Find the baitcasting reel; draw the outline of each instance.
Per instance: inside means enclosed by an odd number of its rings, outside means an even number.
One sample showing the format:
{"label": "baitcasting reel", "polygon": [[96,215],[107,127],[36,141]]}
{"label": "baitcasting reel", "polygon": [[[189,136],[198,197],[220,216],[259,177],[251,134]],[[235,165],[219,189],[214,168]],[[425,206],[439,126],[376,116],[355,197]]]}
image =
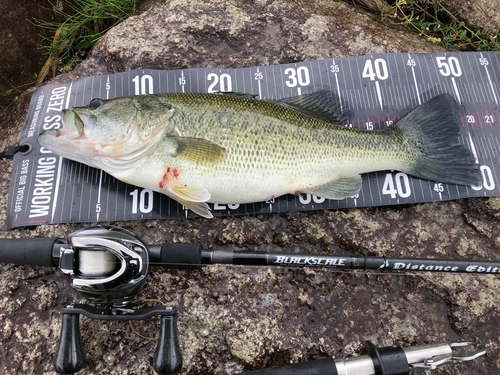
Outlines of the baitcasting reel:
{"label": "baitcasting reel", "polygon": [[182,357],[177,337],[176,316],[176,308],[160,306],[140,309],[134,309],[145,303],[141,301],[137,302],[132,301],[142,288],[147,274],[149,262],[147,246],[134,234],[124,229],[111,226],[95,226],[78,230],[69,236],[67,245],[59,244],[60,259],[59,266],[62,272],[68,275],[73,288],[90,302],[86,304],[67,305],[63,310],[61,333],[54,360],[55,371],[60,374],[73,374],[84,368],[85,356],[79,326],[79,316],[83,315],[92,319],[124,321],[129,320],[143,320],[157,315],[161,316],[161,324],[160,333],[153,361],[153,367],[158,374],[169,375],[177,373],[182,368]]}

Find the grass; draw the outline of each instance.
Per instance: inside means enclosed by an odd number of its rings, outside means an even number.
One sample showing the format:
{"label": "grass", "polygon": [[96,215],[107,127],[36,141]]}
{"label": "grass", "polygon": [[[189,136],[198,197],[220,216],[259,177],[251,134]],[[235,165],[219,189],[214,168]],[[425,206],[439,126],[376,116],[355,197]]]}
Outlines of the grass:
{"label": "grass", "polygon": [[65,20],[59,23],[36,19],[32,20],[36,26],[49,30],[53,36],[52,38],[43,38],[42,43],[49,56],[47,61],[39,74],[37,83],[41,83],[51,70],[54,77],[58,69],[62,72],[70,70],[84,59],[89,51],[102,36],[111,28],[135,13],[138,0],[72,0],[67,2],[70,8],[67,14],[53,5],[53,10]]}
{"label": "grass", "polygon": [[53,5],[51,10],[58,14],[62,22],[51,22],[35,18],[31,22],[36,26],[47,30],[50,37],[42,37],[40,48],[47,50],[48,58],[39,74],[34,73],[34,81],[8,90],[4,93],[0,93],[0,116],[17,100],[18,96],[26,87],[43,82],[50,72],[54,77],[59,72],[69,71],[85,59],[90,50],[101,37],[111,28],[134,14],[139,0],[67,0],[66,2],[69,7],[68,12],[64,12]]}
{"label": "grass", "polygon": [[[416,29],[420,35],[432,42],[439,43],[444,47],[464,51],[500,51],[500,41],[497,37],[499,29],[494,36],[489,30],[474,28],[461,20],[457,13],[442,6],[439,0],[396,0],[385,6],[381,14],[382,21],[388,21],[394,24],[405,25],[409,25]],[[500,27],[500,5],[492,9],[498,13],[498,27]]]}

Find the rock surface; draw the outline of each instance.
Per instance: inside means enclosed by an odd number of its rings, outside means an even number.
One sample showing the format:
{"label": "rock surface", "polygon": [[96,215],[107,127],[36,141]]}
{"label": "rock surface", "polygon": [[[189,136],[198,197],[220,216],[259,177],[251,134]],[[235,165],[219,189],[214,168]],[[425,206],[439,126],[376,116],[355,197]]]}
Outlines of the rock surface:
{"label": "rock surface", "polygon": [[[24,2],[19,2],[15,0],[3,0],[0,4],[0,47],[1,52],[0,59],[0,96],[5,94],[7,90],[13,90],[12,95],[7,96],[5,100],[12,100],[14,95],[18,95],[24,90],[16,87],[35,81],[34,74],[38,74],[47,59],[46,51],[38,48],[43,35],[49,37],[47,30],[37,28],[33,23],[33,19],[42,19],[48,22],[56,20],[60,22],[60,17],[52,9],[52,4],[47,0],[40,0]],[[63,9],[62,1],[58,1],[56,5]],[[0,97],[2,108],[7,103]]]}
{"label": "rock surface", "polygon": [[[236,372],[331,356],[337,357],[364,354],[364,339],[383,347],[395,343],[407,346],[432,342],[476,340],[487,346],[488,354],[472,362],[445,366],[432,374],[495,374],[500,366],[500,279],[493,275],[467,275],[360,272],[342,272],[308,269],[274,269],[216,265],[204,267],[201,271],[166,271],[153,266],[140,298],[157,298],[179,309],[179,337],[184,359],[182,374],[215,374],[220,371]],[[140,13],[116,27],[97,45],[89,59],[67,75],[57,77],[55,81],[65,81],[79,77],[141,68],[174,69],[206,66],[229,68],[385,52],[434,52],[442,49],[423,40],[411,31],[381,24],[376,16],[342,2],[274,1],[172,1],[165,3],[151,0],[143,3]],[[326,254],[356,253],[374,255],[465,259],[500,260],[500,198],[490,198],[389,207],[224,218],[169,221],[144,221],[113,223],[133,231],[147,243],[180,242],[201,242],[205,248]],[[7,265],[0,265],[0,373],[52,374],[52,361],[59,334],[62,306],[79,300],[60,273],[49,268]],[[93,321],[82,317],[81,328],[87,360],[82,374],[155,374],[151,365],[155,344],[136,336],[125,323]],[[7,232],[5,225],[7,195],[0,196],[0,238],[65,236],[85,225],[75,224],[18,228]],[[15,143],[27,112],[31,89],[3,122],[0,131],[2,146]],[[158,321],[152,320],[134,325],[145,336],[155,336],[158,331]],[[11,161],[0,160],[0,183],[6,192],[10,176]]]}
{"label": "rock surface", "polygon": [[443,0],[441,2],[442,6],[448,9],[452,9],[457,12],[458,16],[466,20],[468,24],[480,29],[484,29],[489,31],[493,37],[498,36],[500,28],[499,21],[500,3],[496,0],[469,1],[459,2],[451,0]]}

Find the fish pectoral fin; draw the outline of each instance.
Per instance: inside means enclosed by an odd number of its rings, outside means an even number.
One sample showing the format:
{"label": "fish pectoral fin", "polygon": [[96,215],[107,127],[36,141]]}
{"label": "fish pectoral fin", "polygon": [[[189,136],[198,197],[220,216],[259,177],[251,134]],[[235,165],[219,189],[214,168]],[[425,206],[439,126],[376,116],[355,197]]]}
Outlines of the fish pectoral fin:
{"label": "fish pectoral fin", "polygon": [[178,145],[173,156],[183,158],[192,162],[200,164],[207,163],[216,163],[220,161],[225,157],[226,149],[206,139],[189,137],[168,136],[164,140],[174,142]]}
{"label": "fish pectoral fin", "polygon": [[361,188],[362,184],[362,180],[361,175],[356,175],[354,176],[342,177],[335,180],[322,185],[301,190],[302,192],[311,194],[320,197],[328,199],[333,199],[338,200],[353,196],[358,193]]}

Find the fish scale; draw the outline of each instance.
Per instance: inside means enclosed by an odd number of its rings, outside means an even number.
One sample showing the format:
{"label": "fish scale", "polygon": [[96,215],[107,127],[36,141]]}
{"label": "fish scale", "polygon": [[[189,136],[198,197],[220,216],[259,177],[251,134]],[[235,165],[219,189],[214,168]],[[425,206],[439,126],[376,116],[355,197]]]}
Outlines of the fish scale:
{"label": "fish scale", "polygon": [[472,156],[457,140],[458,132],[457,105],[448,94],[439,95],[416,109],[387,129],[377,131],[359,130],[337,125],[343,114],[339,112],[339,99],[330,90],[277,101],[265,101],[237,94],[161,94],[114,99],[98,102],[96,108],[79,107],[64,115],[64,129],[40,133],[39,142],[60,155],[103,169],[120,180],[165,194],[202,216],[212,216],[206,203],[248,203],[266,200],[286,194],[308,193],[330,199],[340,199],[357,194],[361,186],[361,173],[393,168],[429,180],[471,185],[481,180],[480,172]]}
{"label": "fish scale", "polygon": [[[177,108],[176,112],[187,111],[180,116],[182,124],[182,135],[208,139],[234,151],[227,154],[236,158],[241,156],[241,152],[247,152],[252,158],[247,161],[259,165],[266,160],[271,161],[274,167],[278,167],[280,163],[286,161],[288,167],[296,167],[299,161],[305,160],[309,161],[320,159],[318,153],[324,155],[324,159],[331,161],[341,156],[343,161],[347,153],[353,161],[356,157],[356,149],[360,157],[358,145],[364,144],[363,153],[370,142],[374,144],[374,149],[381,153],[385,149],[394,148],[394,142],[386,137],[378,137],[379,142],[373,142],[374,134],[368,131],[346,129],[319,121],[273,103],[259,100],[259,105],[255,106],[256,112],[249,112],[243,101],[256,102],[247,98],[243,100],[231,96],[223,95],[212,96],[208,94],[186,94],[183,98],[176,95],[176,99],[182,99],[182,102],[167,98]],[[228,124],[222,124],[218,121],[219,111],[225,110],[227,115],[227,108],[231,108],[231,137],[225,140],[223,128]],[[193,107],[202,112],[198,115],[203,116],[203,122],[199,120],[197,115],[192,113],[192,108],[188,105],[194,96],[201,97],[200,102]],[[231,143],[234,138],[239,140],[247,134],[257,137],[254,148],[252,142],[238,142],[234,148]],[[268,156],[260,159],[256,154],[261,149]],[[208,111],[213,111],[214,115],[209,119]],[[283,138],[287,140],[286,146],[282,144]],[[363,134],[367,139],[360,138]],[[333,132],[320,130],[335,130]],[[233,159],[227,159],[228,164]],[[335,149],[341,150],[336,154]],[[277,146],[281,146],[277,153]],[[313,147],[304,147],[305,144]]]}

